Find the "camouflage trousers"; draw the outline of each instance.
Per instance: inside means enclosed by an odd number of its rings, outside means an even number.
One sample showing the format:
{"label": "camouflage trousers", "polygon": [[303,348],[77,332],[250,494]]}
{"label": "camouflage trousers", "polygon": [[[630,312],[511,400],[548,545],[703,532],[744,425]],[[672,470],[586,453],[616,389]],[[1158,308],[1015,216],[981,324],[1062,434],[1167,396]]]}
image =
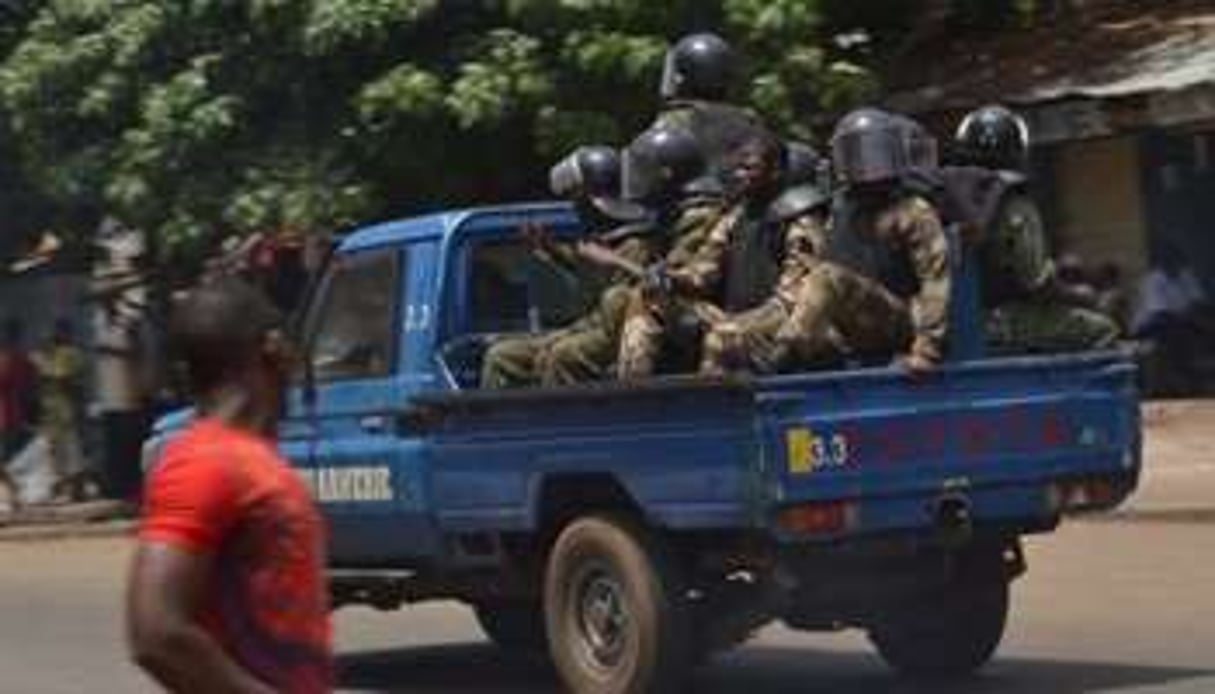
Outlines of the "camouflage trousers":
{"label": "camouflage trousers", "polygon": [[595,311],[583,325],[568,331],[550,345],[540,359],[541,385],[555,387],[608,379],[612,374],[613,366],[616,362],[627,307],[634,288],[628,283],[613,285],[605,290]]}
{"label": "camouflage trousers", "polygon": [[781,369],[786,356],[777,339],[778,334],[790,318],[790,311],[783,300],[774,297],[757,308],[744,312],[730,315],[712,325],[703,339],[699,372],[704,375],[717,376],[742,373],[761,374],[775,373]]}
{"label": "camouflage trousers", "polygon": [[1120,329],[1113,319],[1097,311],[1077,306],[1043,300],[1039,301],[1008,302],[991,310],[986,320],[985,333],[988,349],[995,354],[1022,354],[1072,352],[1110,348],[1116,345],[1120,338]]}
{"label": "camouflage trousers", "polygon": [[480,388],[493,389],[519,388],[539,385],[541,381],[541,358],[551,346],[568,333],[574,331],[576,327],[543,333],[504,337],[497,340],[487,350],[483,361],[480,380]]}
{"label": "camouflage trousers", "polygon": [[681,297],[655,296],[637,287],[629,297],[625,312],[619,345],[616,368],[617,377],[622,380],[645,378],[656,374],[659,361],[673,334],[696,333],[702,326],[712,326],[726,317],[723,311],[709,302]]}
{"label": "camouflage trousers", "polygon": [[775,361],[802,368],[819,368],[849,358],[889,358],[908,348],[912,334],[911,314],[907,302],[893,294],[877,281],[838,265],[824,262],[809,272],[794,292],[789,318],[778,330],[775,337],[777,353]]}

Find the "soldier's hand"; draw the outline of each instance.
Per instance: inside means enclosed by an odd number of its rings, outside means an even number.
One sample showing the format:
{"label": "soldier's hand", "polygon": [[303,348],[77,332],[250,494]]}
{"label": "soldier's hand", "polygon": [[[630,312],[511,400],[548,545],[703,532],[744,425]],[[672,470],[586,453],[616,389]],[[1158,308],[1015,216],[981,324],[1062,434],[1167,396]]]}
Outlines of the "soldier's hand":
{"label": "soldier's hand", "polygon": [[520,226],[519,232],[527,243],[536,251],[545,251],[551,248],[554,243],[554,238],[551,232],[544,226],[538,223],[530,222],[526,222]]}
{"label": "soldier's hand", "polygon": [[914,352],[912,352],[901,357],[897,361],[898,365],[905,370],[914,378],[922,378],[935,372],[939,369],[939,365],[936,361]]}
{"label": "soldier's hand", "polygon": [[642,281],[642,292],[649,298],[655,298],[666,296],[671,291],[671,277],[667,272],[664,264],[657,263],[647,268],[645,276]]}

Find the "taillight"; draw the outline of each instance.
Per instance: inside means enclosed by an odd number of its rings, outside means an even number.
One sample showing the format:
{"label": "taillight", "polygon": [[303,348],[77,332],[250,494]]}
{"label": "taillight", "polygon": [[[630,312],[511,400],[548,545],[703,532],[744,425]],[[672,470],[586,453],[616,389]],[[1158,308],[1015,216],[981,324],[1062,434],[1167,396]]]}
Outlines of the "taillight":
{"label": "taillight", "polygon": [[834,535],[855,528],[859,520],[859,505],[853,502],[839,501],[808,503],[786,508],[778,513],[777,526],[786,533],[804,535]]}
{"label": "taillight", "polygon": [[1047,504],[1051,511],[1058,513],[1073,513],[1105,509],[1110,507],[1118,501],[1121,492],[1114,483],[1104,479],[1082,479],[1057,482],[1050,485],[1047,491]]}

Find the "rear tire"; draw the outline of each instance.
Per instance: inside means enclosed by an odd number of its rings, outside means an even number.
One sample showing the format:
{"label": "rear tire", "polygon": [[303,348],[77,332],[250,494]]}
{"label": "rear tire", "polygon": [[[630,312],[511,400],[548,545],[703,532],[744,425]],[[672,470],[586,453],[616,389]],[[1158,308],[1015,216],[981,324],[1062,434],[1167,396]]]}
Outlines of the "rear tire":
{"label": "rear tire", "polygon": [[682,687],[690,666],[689,610],[684,600],[685,583],[679,565],[671,559],[661,542],[630,520],[613,516],[590,516],[573,521],[561,532],[551,551],[545,579],[545,609],[551,657],[567,689],[577,694],[640,694],[677,692]]}
{"label": "rear tire", "polygon": [[543,653],[547,643],[543,610],[538,602],[514,601],[495,603],[480,603],[473,606],[478,623],[485,634],[496,646],[505,651],[520,653]]}
{"label": "rear tire", "polygon": [[912,678],[945,679],[962,677],[974,673],[989,661],[997,650],[1005,629],[1009,604],[1009,582],[1003,577],[993,576],[976,584],[956,584],[907,608],[895,611],[870,628],[869,637],[886,663],[901,674]]}

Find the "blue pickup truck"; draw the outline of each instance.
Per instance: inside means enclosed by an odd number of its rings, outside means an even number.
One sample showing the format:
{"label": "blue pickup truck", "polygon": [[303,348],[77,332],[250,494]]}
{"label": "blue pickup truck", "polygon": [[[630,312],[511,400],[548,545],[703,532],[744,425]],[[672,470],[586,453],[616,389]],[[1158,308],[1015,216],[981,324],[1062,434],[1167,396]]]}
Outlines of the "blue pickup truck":
{"label": "blue pickup truck", "polygon": [[[751,380],[710,381],[676,374],[637,384],[600,383],[558,390],[482,391],[476,385],[486,345],[496,336],[549,329],[576,318],[596,293],[595,285],[536,259],[516,231],[525,223],[539,223],[564,236],[578,233],[574,214],[566,205],[528,204],[454,212],[376,225],[344,238],[310,300],[300,335],[314,376],[296,390],[282,430],[282,449],[311,486],[331,525],[331,581],[334,605],[365,604],[388,610],[422,600],[461,600],[473,608],[488,637],[505,649],[547,650],[570,691],[595,694],[674,691],[690,668],[776,619],[801,630],[864,629],[889,665],[909,676],[948,676],[972,672],[994,655],[1006,622],[1011,582],[1026,569],[1019,538],[1053,530],[1066,515],[1114,508],[1134,491],[1140,470],[1140,425],[1135,364],[1123,353],[992,359],[957,353],[940,373],[918,380],[885,365]],[[188,415],[164,418],[148,445],[149,455]],[[953,317],[955,335],[975,334],[975,312],[958,310]],[[965,307],[966,281],[957,283],[956,306]]]}

